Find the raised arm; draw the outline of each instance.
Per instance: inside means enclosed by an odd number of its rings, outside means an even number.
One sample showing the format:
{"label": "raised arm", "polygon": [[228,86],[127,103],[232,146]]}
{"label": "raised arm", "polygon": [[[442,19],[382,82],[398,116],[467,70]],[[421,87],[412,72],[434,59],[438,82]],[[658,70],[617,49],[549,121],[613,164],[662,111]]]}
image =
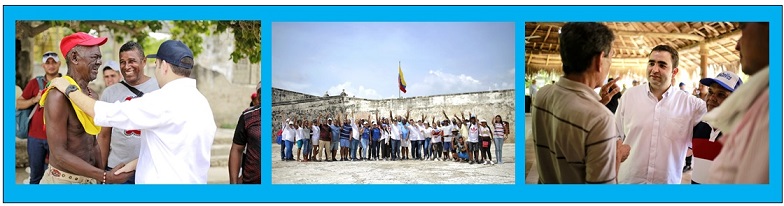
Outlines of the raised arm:
{"label": "raised arm", "polygon": [[449,120],[449,118],[447,114],[446,114],[444,110],[442,110],[442,114],[443,114],[446,120]]}

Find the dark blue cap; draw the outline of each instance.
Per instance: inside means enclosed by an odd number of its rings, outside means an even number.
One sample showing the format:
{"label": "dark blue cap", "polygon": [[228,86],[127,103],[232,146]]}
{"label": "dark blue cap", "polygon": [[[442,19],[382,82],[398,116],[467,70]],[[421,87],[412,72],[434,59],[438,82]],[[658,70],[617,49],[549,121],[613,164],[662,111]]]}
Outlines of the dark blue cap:
{"label": "dark blue cap", "polygon": [[181,60],[187,57],[193,59],[193,53],[183,42],[175,40],[167,40],[161,44],[156,54],[147,55],[147,58],[155,58],[164,60],[169,63],[178,67],[188,69],[192,69],[193,63],[189,64],[181,62]]}

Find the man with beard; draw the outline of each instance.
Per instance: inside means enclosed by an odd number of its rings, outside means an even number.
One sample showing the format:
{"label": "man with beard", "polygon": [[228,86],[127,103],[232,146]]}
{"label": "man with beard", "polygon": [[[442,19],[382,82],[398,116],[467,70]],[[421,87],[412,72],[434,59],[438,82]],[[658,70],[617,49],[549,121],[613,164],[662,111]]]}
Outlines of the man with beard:
{"label": "man with beard", "polygon": [[630,88],[621,98],[620,103],[615,114],[616,123],[624,143],[631,146],[631,151],[627,160],[621,164],[618,175],[619,183],[680,184],[688,147],[691,143],[693,129],[707,111],[704,101],[679,90],[673,83],[673,77],[679,72],[678,63],[679,58],[677,49],[666,45],[660,45],[653,48],[649,56],[647,71],[648,85]]}

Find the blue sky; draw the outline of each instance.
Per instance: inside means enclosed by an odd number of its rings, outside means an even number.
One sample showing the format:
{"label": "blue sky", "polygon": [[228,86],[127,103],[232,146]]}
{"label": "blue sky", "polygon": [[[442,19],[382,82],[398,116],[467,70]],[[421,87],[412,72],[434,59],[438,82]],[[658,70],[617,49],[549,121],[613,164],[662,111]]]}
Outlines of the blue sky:
{"label": "blue sky", "polygon": [[483,91],[514,88],[515,42],[514,23],[488,23],[484,22],[470,23],[369,22],[341,23],[319,22],[315,23],[272,23],[272,87],[321,96],[327,91],[332,95],[338,95],[343,89],[351,96],[374,99],[394,98],[398,96],[397,82],[398,70],[398,61],[400,61],[407,84],[407,93],[401,93],[405,97]]}

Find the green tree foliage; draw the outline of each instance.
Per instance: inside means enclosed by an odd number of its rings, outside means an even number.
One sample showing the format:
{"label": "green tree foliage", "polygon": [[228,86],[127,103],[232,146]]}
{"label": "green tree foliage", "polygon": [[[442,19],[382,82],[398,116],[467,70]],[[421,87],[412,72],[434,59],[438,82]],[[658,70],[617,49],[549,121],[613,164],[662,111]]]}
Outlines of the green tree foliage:
{"label": "green tree foliage", "polygon": [[260,62],[260,21],[173,21],[174,26],[170,31],[174,39],[181,40],[192,49],[195,55],[197,55],[202,52],[201,44],[203,40],[202,35],[216,35],[230,30],[233,34],[235,42],[235,49],[231,54],[230,59],[237,63],[240,59],[248,58],[251,63],[256,63]]}
{"label": "green tree foliage", "polygon": [[[32,38],[51,28],[67,28],[71,31],[64,31],[62,35],[68,35],[76,31],[87,32],[94,30],[104,31],[108,29],[113,35],[112,39],[119,43],[123,43],[132,39],[124,39],[125,36],[129,36],[137,42],[141,42],[147,48],[155,48],[163,41],[158,41],[153,38],[148,38],[150,32],[157,32],[163,30],[165,26],[172,35],[172,39],[183,41],[187,45],[194,51],[194,55],[198,56],[202,51],[201,44],[205,36],[216,35],[225,32],[232,32],[235,40],[235,49],[228,58],[236,63],[240,60],[246,58],[252,63],[259,63],[261,58],[260,51],[260,21],[159,21],[154,21],[16,21],[16,39]],[[17,67],[17,85],[26,84],[30,78],[32,65],[22,64]],[[30,54],[32,48],[22,48]],[[145,53],[154,53],[157,51],[145,51]]]}

